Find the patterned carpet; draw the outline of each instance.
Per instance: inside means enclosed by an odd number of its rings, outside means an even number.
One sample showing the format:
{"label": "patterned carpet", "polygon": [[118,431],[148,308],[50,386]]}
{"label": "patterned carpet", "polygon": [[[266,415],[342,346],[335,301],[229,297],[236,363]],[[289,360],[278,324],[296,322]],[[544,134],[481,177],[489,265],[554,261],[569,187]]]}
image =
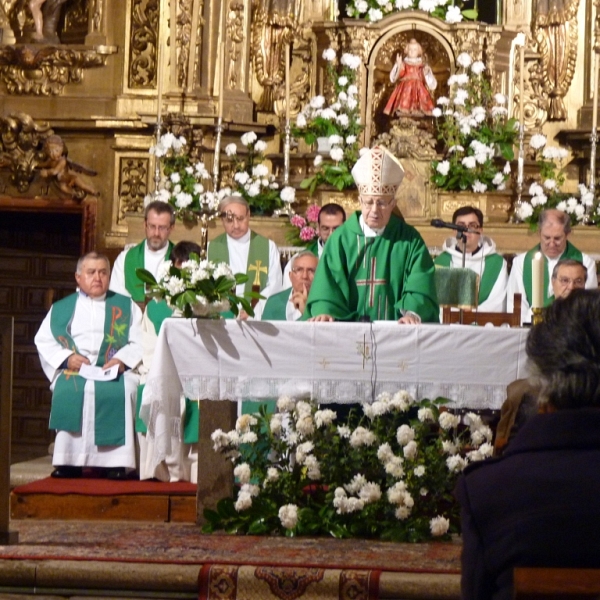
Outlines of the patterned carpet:
{"label": "patterned carpet", "polygon": [[460,542],[417,544],[398,544],[368,540],[337,540],[329,538],[285,538],[254,536],[203,535],[194,524],[69,521],[36,521],[12,521],[11,529],[19,533],[19,544],[10,546],[0,546],[0,559],[79,560],[216,565],[291,567],[295,568],[406,572],[419,573],[460,573]]}

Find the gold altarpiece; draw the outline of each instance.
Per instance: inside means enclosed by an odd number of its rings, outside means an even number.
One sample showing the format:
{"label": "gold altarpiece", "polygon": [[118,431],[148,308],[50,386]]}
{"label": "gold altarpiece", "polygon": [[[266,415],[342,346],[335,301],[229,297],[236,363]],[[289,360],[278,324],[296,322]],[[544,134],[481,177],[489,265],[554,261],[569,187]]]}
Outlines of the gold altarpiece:
{"label": "gold altarpiece", "polygon": [[[21,113],[65,139],[71,159],[99,172],[92,182],[99,192],[94,238],[97,247],[115,252],[138,233],[127,223],[141,214],[144,196],[153,190],[154,165],[148,150],[155,140],[158,87],[162,94],[162,118],[165,125],[184,131],[196,156],[212,166],[218,105],[219,48],[224,49],[223,144],[239,140],[240,134],[253,129],[268,141],[275,173],[281,173],[284,66],[276,48],[265,58],[266,39],[278,44],[293,40],[290,107],[293,116],[314,93],[325,93],[322,51],[329,46],[361,56],[359,85],[365,144],[386,143],[402,160],[408,173],[398,199],[401,211],[428,236],[425,225],[432,216],[447,217],[465,199],[437,194],[428,184],[429,165],[436,152],[431,119],[403,118],[388,120],[382,116],[382,105],[392,89],[388,79],[394,56],[409,37],[416,37],[425,50],[442,94],[461,50],[483,60],[497,90],[507,94],[511,112],[523,94],[527,133],[543,132],[553,139],[560,131],[575,148],[572,179],[575,184],[586,158],[585,129],[589,127],[591,101],[589,48],[593,39],[598,0],[563,0],[565,25],[579,30],[580,36],[570,36],[563,71],[552,80],[549,73],[547,32],[534,4],[506,2],[497,25],[466,22],[450,25],[418,11],[403,11],[375,23],[339,18],[335,1],[235,0],[65,0],[59,43],[31,44],[31,16],[22,0],[0,1],[0,79],[2,116]],[[14,173],[25,159],[11,157],[3,147],[4,162],[0,170],[0,187],[7,198],[60,200],[63,195],[51,181],[41,179],[35,160],[44,160],[33,150],[26,183],[15,184]],[[312,149],[301,146],[292,152],[290,181],[296,185],[312,168]],[[513,199],[489,194],[478,201],[492,222],[502,222]],[[520,91],[514,41],[519,30],[527,34],[524,89]],[[508,251],[528,243],[523,226],[510,226]],[[567,114],[552,113],[557,94]],[[286,19],[275,14],[284,7]]]}

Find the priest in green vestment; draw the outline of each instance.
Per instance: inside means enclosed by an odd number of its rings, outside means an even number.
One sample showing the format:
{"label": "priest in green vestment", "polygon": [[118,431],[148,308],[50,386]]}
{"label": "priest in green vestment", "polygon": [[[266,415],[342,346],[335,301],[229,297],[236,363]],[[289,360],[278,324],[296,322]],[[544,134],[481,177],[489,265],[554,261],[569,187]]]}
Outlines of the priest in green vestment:
{"label": "priest in green vestment", "polygon": [[[484,312],[504,312],[506,308],[506,293],[508,278],[507,262],[496,250],[496,245],[490,237],[484,235],[483,220],[483,212],[474,206],[464,206],[455,211],[452,218],[452,223],[467,228],[469,232],[464,233],[465,240],[464,245],[465,267],[475,272],[479,278],[478,303],[478,310]],[[443,251],[434,261],[437,268],[462,268],[463,254],[462,242],[457,239],[458,236],[449,237],[444,241]]]}
{"label": "priest in green vestment", "polygon": [[422,322],[439,322],[439,309],[436,297],[433,262],[420,234],[400,217],[393,214],[396,191],[404,176],[402,165],[387,149],[377,146],[363,153],[351,171],[358,188],[361,208],[331,235],[321,257],[310,292],[304,317],[314,321],[398,320],[401,324],[416,324]]}
{"label": "priest in green vestment", "polygon": [[145,303],[145,284],[137,277],[136,268],[143,268],[151,272],[157,280],[160,276],[160,269],[164,262],[169,260],[173,245],[169,238],[173,230],[175,222],[175,215],[172,205],[158,200],[148,204],[145,209],[144,223],[146,236],[144,240],[138,244],[127,248],[117,256],[112,271],[109,288],[113,291],[130,297],[136,302]]}
{"label": "priest in green vestment", "polygon": [[596,289],[598,285],[595,260],[571,244],[568,238],[571,232],[570,216],[566,213],[557,209],[547,209],[540,214],[538,228],[540,243],[526,253],[519,254],[514,258],[509,278],[507,294],[507,311],[512,312],[514,304],[514,293],[520,293],[522,298],[522,305],[521,323],[527,323],[532,321],[532,261],[536,253],[541,253],[545,265],[544,274],[543,297],[544,306],[549,306],[553,294],[551,282],[552,272],[559,260],[568,258],[581,262],[587,271],[586,289]]}
{"label": "priest in green vestment", "polygon": [[[92,251],[78,261],[75,277],[79,291],[54,303],[34,339],[44,372],[51,382],[52,398],[49,427],[57,431],[52,462],[55,467],[54,477],[81,477],[83,467],[100,467],[108,469],[107,477],[123,480],[136,466],[134,423],[135,400],[139,377],[133,370],[142,360],[141,311],[132,299],[108,290],[110,269],[109,260],[104,256]],[[115,369],[114,378],[107,376],[111,368]],[[91,373],[85,373],[85,368],[95,367]]]}

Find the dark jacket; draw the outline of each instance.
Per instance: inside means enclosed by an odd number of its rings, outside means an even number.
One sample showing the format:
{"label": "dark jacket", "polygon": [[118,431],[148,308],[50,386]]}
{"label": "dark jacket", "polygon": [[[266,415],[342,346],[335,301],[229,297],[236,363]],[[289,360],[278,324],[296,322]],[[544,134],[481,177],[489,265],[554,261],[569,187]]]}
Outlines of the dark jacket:
{"label": "dark jacket", "polygon": [[600,409],[587,408],[536,415],[527,422],[507,447],[502,457],[473,465],[467,469],[458,482],[455,493],[461,505],[461,520],[463,536],[462,593],[464,599],[512,599],[512,574],[515,566],[600,568]]}

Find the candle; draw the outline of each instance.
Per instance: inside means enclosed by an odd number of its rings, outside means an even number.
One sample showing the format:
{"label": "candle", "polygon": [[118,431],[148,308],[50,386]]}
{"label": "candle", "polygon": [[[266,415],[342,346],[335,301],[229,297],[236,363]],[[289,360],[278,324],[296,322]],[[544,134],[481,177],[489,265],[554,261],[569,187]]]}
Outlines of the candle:
{"label": "candle", "polygon": [[592,50],[592,94],[593,104],[592,127],[592,133],[596,132],[597,128],[598,100],[598,67],[597,54],[594,48]]}
{"label": "candle", "polygon": [[523,44],[519,48],[519,65],[520,73],[519,106],[519,112],[520,116],[519,118],[521,127],[524,128],[524,85],[525,73],[524,52],[525,48]]}
{"label": "candle", "polygon": [[289,121],[290,117],[290,44],[286,44],[285,47],[285,109],[286,125]]}
{"label": "candle", "polygon": [[162,97],[163,75],[163,68],[161,47],[160,40],[160,28],[157,34],[156,63],[157,83],[157,123],[161,123],[162,107]]}
{"label": "candle", "polygon": [[223,119],[224,99],[225,62],[227,34],[226,27],[226,15],[225,2],[222,2],[221,7],[221,28],[219,38],[219,92],[218,115],[219,119]]}
{"label": "candle", "polygon": [[544,283],[544,260],[541,252],[537,252],[532,260],[532,308],[542,308],[544,295],[543,291]]}

